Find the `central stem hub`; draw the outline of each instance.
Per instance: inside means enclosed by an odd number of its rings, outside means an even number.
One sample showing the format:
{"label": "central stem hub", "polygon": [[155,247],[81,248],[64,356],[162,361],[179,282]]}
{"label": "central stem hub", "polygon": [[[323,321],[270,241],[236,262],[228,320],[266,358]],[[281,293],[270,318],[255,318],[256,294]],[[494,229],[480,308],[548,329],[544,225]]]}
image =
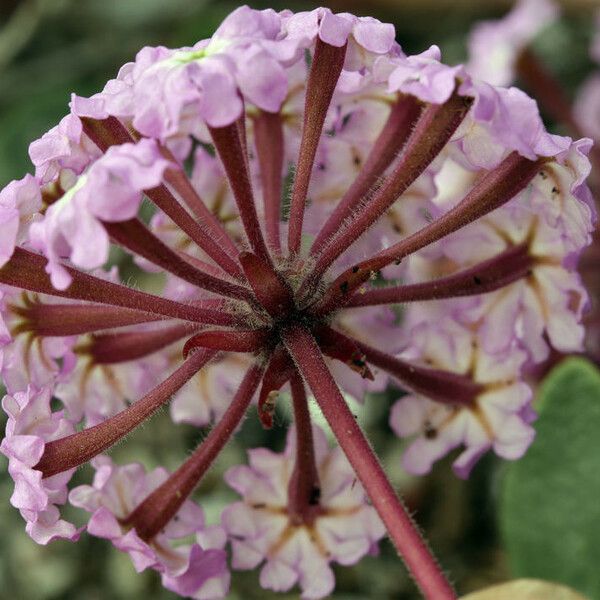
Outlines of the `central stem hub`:
{"label": "central stem hub", "polygon": [[291,312],[295,312],[295,306],[292,289],[284,279],[272,266],[251,252],[242,252],[239,257],[245,274],[259,302],[269,315],[275,319],[288,316]]}

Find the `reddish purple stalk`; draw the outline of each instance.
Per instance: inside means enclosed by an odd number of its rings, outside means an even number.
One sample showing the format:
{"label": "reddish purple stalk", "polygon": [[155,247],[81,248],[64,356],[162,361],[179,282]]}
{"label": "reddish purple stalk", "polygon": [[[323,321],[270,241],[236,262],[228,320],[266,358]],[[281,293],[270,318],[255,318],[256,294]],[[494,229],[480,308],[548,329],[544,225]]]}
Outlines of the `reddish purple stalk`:
{"label": "reddish purple stalk", "polygon": [[288,486],[288,512],[293,523],[311,525],[319,511],[320,487],[315,455],[312,424],[304,384],[298,372],[295,372],[291,378],[292,401],[293,405],[296,437],[296,452],[294,468]]}
{"label": "reddish purple stalk", "polygon": [[452,233],[508,202],[526,187],[548,159],[542,158],[533,161],[520,156],[517,152],[513,152],[495,169],[486,173],[465,197],[453,208],[426,227],[366,260],[351,267],[342,273],[331,285],[320,305],[320,311],[327,312],[339,305],[344,305],[346,297],[384,267],[403,258]]}
{"label": "reddish purple stalk", "polygon": [[338,232],[346,220],[352,216],[352,212],[367,196],[369,192],[393,161],[405,144],[423,108],[422,103],[412,96],[400,96],[392,106],[390,114],[369,155],[355,180],[338,203],[313,243],[311,250],[311,255],[317,255],[328,242],[332,236]]}
{"label": "reddish purple stalk", "polygon": [[250,291],[238,284],[226,281],[212,274],[204,272],[197,267],[185,261],[180,255],[165,244],[137,218],[126,221],[110,223],[104,222],[104,226],[113,240],[123,247],[170,273],[198,287],[217,294],[243,300],[252,301],[253,297]]}
{"label": "reddish purple stalk", "polygon": [[24,319],[13,329],[14,333],[31,332],[38,336],[67,336],[85,334],[104,329],[109,329],[162,320],[162,317],[151,314],[118,307],[90,304],[46,304],[38,301],[29,302],[24,306],[12,305],[10,310]]}
{"label": "reddish purple stalk", "polygon": [[247,372],[229,407],[207,437],[184,464],[180,466],[169,478],[132,511],[124,524],[134,527],[141,538],[148,541],[155,537],[175,515],[200,481],[237,428],[244,416],[261,379],[263,367],[255,363]]}
{"label": "reddish purple stalk", "polygon": [[330,327],[330,326],[323,324],[314,329],[313,333],[324,355],[338,360],[344,363],[353,370],[357,372],[365,379],[374,380],[374,377],[366,362],[364,354],[355,341]]}
{"label": "reddish purple stalk", "polygon": [[401,385],[405,389],[414,393],[421,394],[438,403],[453,406],[463,406],[470,407],[474,406],[477,396],[484,390],[482,386],[473,382],[469,376],[437,369],[418,366],[390,355],[352,338],[363,353],[367,361],[373,365],[386,371],[394,377]]}
{"label": "reddish purple stalk", "polygon": [[421,283],[366,290],[360,288],[351,296],[345,304],[346,308],[432,300],[484,294],[500,289],[530,274],[535,263],[535,258],[530,255],[528,245],[526,243],[510,247],[496,256],[481,263],[448,276]]}
{"label": "reddish purple stalk", "polygon": [[269,330],[265,328],[260,329],[242,330],[229,331],[225,330],[213,330],[203,331],[190,338],[186,343],[183,349],[183,356],[187,357],[190,352],[199,348],[208,348],[228,352],[257,352],[264,348],[268,341],[269,337]]}
{"label": "reddish purple stalk", "polygon": [[336,86],[343,67],[347,46],[337,47],[328,44],[317,38],[314,54],[306,88],[306,99],[301,142],[292,192],[289,222],[288,250],[292,254],[296,254],[300,251],[305,204],[315,157],[328,109]]}
{"label": "reddish purple stalk", "polygon": [[240,255],[241,263],[248,281],[261,305],[272,317],[280,317],[294,309],[294,302],[291,289],[287,283],[279,273],[277,273],[271,264],[262,260],[257,256],[249,252],[245,252]]}
{"label": "reddish purple stalk", "polygon": [[270,113],[261,111],[254,118],[255,147],[260,167],[260,173],[263,192],[263,196],[267,243],[277,253],[281,252],[280,229],[282,185],[282,175],[284,155],[284,140],[282,119],[280,113]]}
{"label": "reddish purple stalk", "polygon": [[275,402],[278,397],[278,392],[293,375],[293,365],[289,356],[282,346],[278,346],[271,356],[264,374],[258,402],[258,415],[263,428],[270,430],[273,426],[275,410]]}
{"label": "reddish purple stalk", "polygon": [[138,359],[163,349],[193,332],[195,328],[188,323],[183,323],[152,330],[133,331],[95,335],[83,346],[77,349],[78,351],[90,356],[95,364],[114,364]]}
{"label": "reddish purple stalk", "polygon": [[[232,257],[236,257],[239,251],[233,240],[229,236],[220,220],[206,205],[193,186],[183,169],[178,164],[177,168],[168,169],[165,173],[164,179],[181,198],[188,207],[201,223],[207,228],[210,238],[225,250],[226,254]],[[176,160],[168,149],[163,146],[162,151],[164,156],[172,160],[173,164],[177,164]]]}
{"label": "reddish purple stalk", "polygon": [[270,263],[270,257],[262,233],[256,210],[248,166],[247,155],[244,137],[240,133],[240,128],[236,122],[228,126],[216,128],[210,128],[210,133],[219,156],[222,162],[234,195],[244,229],[252,250],[263,260]]}
{"label": "reddish purple stalk", "polygon": [[209,350],[195,353],[170,376],[142,398],[123,411],[99,424],[61,439],[46,443],[44,453],[35,468],[43,473],[43,477],[49,477],[84,464],[119,441],[158,410],[162,406],[214,356],[215,352]]}
{"label": "reddish purple stalk", "polygon": [[70,267],[64,267],[73,279],[71,285],[65,290],[58,290],[52,286],[49,276],[45,271],[46,259],[42,256],[16,246],[12,257],[0,270],[0,283],[35,292],[53,296],[99,303],[193,322],[217,325],[235,325],[239,320],[233,315],[219,310],[202,308],[197,306],[184,304],[103,280]]}
{"label": "reddish purple stalk", "polygon": [[334,358],[341,360],[358,372],[365,378],[373,379],[368,363],[383,369],[396,378],[406,390],[422,394],[435,401],[444,404],[466,406],[472,406],[482,389],[480,385],[474,383],[470,377],[434,368],[422,367],[395,357],[363,343],[357,339],[346,335],[330,327],[323,325],[314,332],[323,353]]}
{"label": "reddish purple stalk", "polygon": [[446,103],[439,105],[428,105],[420,116],[393,171],[371,199],[360,207],[351,217],[348,223],[322,250],[318,257],[314,272],[315,276],[321,276],[338,257],[345,251],[375,223],[425,170],[444,147],[465,117],[472,102],[471,98],[461,96],[455,92]]}
{"label": "reddish purple stalk", "polygon": [[[177,190],[200,219],[200,224],[187,213],[164,184],[145,192],[148,197],[203,250],[231,276],[240,276],[239,266],[222,250],[222,245],[226,246],[235,257],[237,250],[217,219],[208,209],[196,193],[168,150],[163,149],[163,153],[174,162],[173,169],[165,171],[165,180]],[[104,153],[111,146],[134,142],[135,140],[125,126],[115,116],[104,120],[82,119],[84,132]]]}
{"label": "reddish purple stalk", "polygon": [[403,504],[395,492],[377,458],[347,405],[324,361],[318,346],[310,334],[299,327],[291,327],[284,335],[285,344],[314,395],[338,441],[384,523],[392,540],[424,596],[430,600],[454,600],[456,596]]}
{"label": "reddish purple stalk", "polygon": [[177,201],[165,186],[159,186],[150,190],[146,190],[146,194],[155,205],[161,210],[209,256],[226,272],[233,277],[241,277],[241,272],[239,265],[227,254],[223,250],[220,244],[214,239],[209,229],[201,222],[196,221]]}

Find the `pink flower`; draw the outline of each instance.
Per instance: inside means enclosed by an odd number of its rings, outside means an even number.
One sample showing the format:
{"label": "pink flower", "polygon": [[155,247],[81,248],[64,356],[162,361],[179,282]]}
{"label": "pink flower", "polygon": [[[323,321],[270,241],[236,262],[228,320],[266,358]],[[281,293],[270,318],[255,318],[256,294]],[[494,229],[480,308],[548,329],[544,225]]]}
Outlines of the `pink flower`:
{"label": "pink flower", "polygon": [[502,19],[497,21],[480,22],[472,31],[469,43],[470,60],[467,68],[473,76],[495,85],[509,85],[514,81],[516,64],[520,53],[534,39],[536,35],[558,18],[559,12],[559,6],[550,0],[519,0],[511,12]]}
{"label": "pink flower", "polygon": [[226,474],[226,482],[241,495],[243,500],[228,507],[223,514],[223,525],[232,539],[233,569],[251,569],[266,561],[260,573],[260,584],[265,588],[277,591],[287,591],[298,584],[302,591],[301,597],[308,599],[322,598],[330,594],[334,587],[334,575],[328,563],[335,562],[345,565],[352,565],[365,555],[376,550],[376,543],[384,536],[384,529],[373,508],[367,504],[366,497],[349,464],[339,449],[329,450],[324,433],[316,427],[314,431],[317,470],[320,483],[318,509],[311,523],[296,524],[288,510],[288,489],[296,450],[294,430],[290,431],[285,451],[282,455],[262,448],[249,450],[249,466],[232,467]]}
{"label": "pink flower", "polygon": [[[34,223],[31,228],[30,237],[33,247],[45,254],[49,261],[47,269],[56,288],[65,289],[72,281],[64,268],[60,266],[60,259],[67,257],[76,265],[85,269],[93,269],[104,264],[108,260],[109,242],[108,235],[101,221],[116,222],[133,218],[138,212],[144,190],[156,187],[162,180],[162,176],[170,161],[162,158],[156,143],[150,140],[142,140],[136,144],[128,144],[111,148],[77,179],[73,186],[54,204],[49,208],[42,221]],[[94,238],[94,245],[88,242]]]}
{"label": "pink flower", "polygon": [[454,90],[457,78],[465,78],[463,66],[453,67],[447,66],[440,62],[441,58],[441,52],[437,46],[433,46],[424,52],[416,56],[402,57],[390,60],[380,59],[376,67],[380,69],[382,75],[387,71],[391,71],[387,76],[388,92],[401,92],[413,95],[425,102],[440,104],[448,99]]}
{"label": "pink flower", "polygon": [[98,148],[83,135],[81,121],[72,113],[63,118],[59,124],[30,145],[29,152],[31,160],[36,168],[36,177],[44,184],[57,179],[66,171],[78,175],[88,166],[90,162],[99,156]]}
{"label": "pink flower", "polygon": [[50,408],[51,394],[48,388],[37,389],[30,387],[25,391],[5,396],[2,401],[2,407],[9,417],[6,428],[6,434],[0,445],[0,450],[9,460],[9,472],[16,484],[10,503],[20,511],[27,524],[26,529],[28,533],[37,543],[46,544],[55,538],[66,538],[75,541],[79,536],[79,531],[70,523],[61,519],[58,507],[66,502],[68,490],[67,485],[75,469],[66,471],[49,478],[43,479],[43,473],[35,468],[43,454],[46,443],[72,433],[74,429],[73,424],[65,418],[63,412],[52,412]]}
{"label": "pink flower", "polygon": [[[92,461],[96,471],[93,486],[80,486],[72,490],[69,496],[70,503],[92,513],[87,529],[89,534],[108,539],[119,549],[130,554],[134,567],[139,572],[151,567],[160,573],[167,588],[186,596],[199,599],[224,597],[229,588],[229,574],[226,567],[225,554],[222,548],[226,539],[219,531],[205,529],[202,509],[190,501],[185,502],[168,527],[150,543],[141,539],[135,530],[123,525],[123,521],[142,499],[167,479],[168,474],[163,468],[146,473],[143,467],[136,463],[120,467],[114,465],[108,457],[100,456]],[[197,541],[191,544],[173,546],[176,541],[191,535],[196,536]]]}
{"label": "pink flower", "polygon": [[511,151],[517,151],[520,155],[530,158],[537,156],[555,156],[569,147],[570,139],[549,134],[543,125],[536,102],[519,89],[495,87],[487,83],[467,80],[461,86],[461,92],[475,99],[473,109],[459,129],[455,138],[469,163],[475,167],[491,168],[497,165]]}
{"label": "pink flower", "polygon": [[[34,539],[75,538],[78,530],[61,519],[58,507],[67,501],[91,514],[87,530],[130,555],[137,570],[157,570],[166,589],[197,599],[223,598],[230,584],[224,548],[229,534],[235,568],[261,568],[261,583],[269,589],[288,590],[298,584],[305,598],[322,598],[334,589],[333,562],[350,566],[375,549],[386,528],[426,597],[447,598],[454,594],[420,537],[352,413],[346,394],[362,403],[369,392],[384,390],[390,379],[407,393],[392,410],[391,422],[398,435],[414,439],[402,459],[407,469],[423,474],[450,449],[462,447],[454,469],[464,478],[480,455],[490,449],[509,460],[522,456],[534,435],[526,371],[550,352],[580,350],[587,296],[574,266],[590,240],[595,216],[588,187],[590,142],[548,134],[533,100],[519,90],[471,79],[465,67],[443,65],[438,47],[407,57],[395,42],[393,26],[323,8],[297,14],[239,8],[228,17],[211,38],[182,49],[145,48],[92,98],[71,97],[71,114],[30,147],[36,173],[0,191],[0,317],[1,375],[11,395],[3,402],[10,419],[2,446],[16,484],[13,499]],[[223,512],[223,526],[205,527],[202,510],[189,498],[256,400],[255,413],[266,430],[279,423],[278,410],[289,403],[295,422],[283,454],[260,448],[250,452],[250,465],[231,468],[226,479],[242,498]],[[168,404],[172,421],[212,427],[202,441],[171,474],[159,467],[147,472],[138,464],[116,465],[102,454]],[[125,279],[107,261],[114,246],[145,270],[143,279]],[[330,451],[321,432],[314,429],[308,398],[315,399],[340,446]],[[93,483],[67,491],[73,469],[90,461],[97,470]],[[512,40],[524,44],[532,27],[517,23]],[[65,409],[50,412],[51,397]]]}
{"label": "pink flower", "polygon": [[26,175],[21,180],[11,181],[0,193],[0,224],[3,234],[0,244],[0,265],[4,265],[12,255],[15,245],[24,241],[27,224],[41,208],[41,197],[39,185],[32,175]]}
{"label": "pink flower", "polygon": [[302,12],[284,17],[283,24],[286,39],[297,40],[305,47],[309,46],[317,38],[333,47],[341,47],[348,43],[348,51],[345,63],[345,68],[352,71],[359,70],[365,61],[365,55],[373,58],[390,52],[399,53],[400,49],[395,40],[395,33],[393,25],[382,23],[372,17],[356,17],[348,13],[342,13],[334,14],[329,8],[318,8],[309,12]]}
{"label": "pink flower", "polygon": [[519,381],[519,374],[527,355],[514,348],[503,354],[491,354],[477,346],[476,335],[449,319],[439,324],[424,324],[413,331],[412,344],[406,355],[433,368],[468,376],[477,387],[469,401],[462,405],[436,402],[420,395],[406,395],[393,406],[389,423],[398,436],[416,438],[403,454],[402,463],[407,471],[419,475],[429,472],[433,463],[458,446],[464,445],[464,449],[452,465],[458,476],[466,478],[478,458],[490,448],[503,458],[514,460],[522,456],[533,439],[535,432],[529,423],[531,392],[527,385]]}

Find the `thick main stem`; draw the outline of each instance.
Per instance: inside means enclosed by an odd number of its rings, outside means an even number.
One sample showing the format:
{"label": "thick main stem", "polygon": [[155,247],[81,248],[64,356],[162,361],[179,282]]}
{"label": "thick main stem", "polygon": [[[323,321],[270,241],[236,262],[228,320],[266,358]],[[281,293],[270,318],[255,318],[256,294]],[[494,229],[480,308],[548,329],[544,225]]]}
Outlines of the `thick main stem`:
{"label": "thick main stem", "polygon": [[385,525],[392,540],[424,596],[430,600],[454,600],[456,596],[400,499],[395,492],[376,456],[347,405],[324,361],[318,346],[309,333],[299,327],[292,327],[283,335],[286,345],[307,384],[311,389],[339,443]]}
{"label": "thick main stem", "polygon": [[423,108],[422,103],[414,97],[401,95],[392,106],[390,114],[359,173],[355,180],[339,202],[334,210],[315,239],[311,249],[311,255],[316,255],[333,235],[339,231],[345,221],[350,218],[354,209],[361,203],[378,180],[396,157],[405,144]]}
{"label": "thick main stem", "polygon": [[316,462],[312,426],[309,408],[303,381],[299,374],[295,372],[291,379],[292,400],[294,412],[294,420],[296,439],[296,452],[294,468],[288,486],[288,511],[293,522],[300,524],[311,524],[319,510],[320,486]]}
{"label": "thick main stem", "polygon": [[291,254],[297,254],[300,249],[306,198],[315,157],[328,109],[344,63],[347,46],[335,47],[317,38],[316,44],[306,88],[306,98],[304,110],[304,117],[301,142],[292,192],[289,222],[288,248]]}
{"label": "thick main stem", "polygon": [[139,505],[134,509],[124,523],[134,527],[139,536],[146,541],[150,540],[160,532],[175,515],[197,485],[235,431],[245,414],[261,379],[264,368],[256,363],[247,372],[238,390],[226,411],[207,437],[184,464],[180,466],[171,476]]}
{"label": "thick main stem", "polygon": [[46,258],[17,246],[11,258],[0,270],[0,283],[26,290],[53,296],[92,302],[131,309],[142,312],[200,323],[222,325],[234,325],[239,321],[234,315],[224,312],[181,303],[129,288],[125,286],[106,281],[66,266],[64,267],[72,278],[72,282],[66,290],[58,290],[52,286],[49,276],[45,271]]}
{"label": "thick main stem", "polygon": [[270,263],[270,256],[265,243],[258,218],[255,205],[244,142],[240,133],[240,129],[244,124],[244,115],[241,115],[239,124],[235,123],[224,127],[209,128],[217,152],[222,162],[238,208],[243,227],[251,247],[255,254],[265,261]]}
{"label": "thick main stem", "polygon": [[164,381],[143,397],[123,411],[95,426],[46,444],[42,458],[34,468],[42,473],[44,477],[49,477],[84,464],[94,457],[112,446],[124,437],[153,414],[162,406],[214,356],[215,351],[204,351],[195,353]]}
{"label": "thick main stem", "polygon": [[263,196],[267,243],[275,252],[280,253],[281,249],[280,232],[282,181],[282,175],[284,156],[284,142],[282,118],[280,114],[261,111],[254,119],[255,147],[259,162]]}
{"label": "thick main stem", "polygon": [[398,263],[403,258],[452,233],[507,203],[526,187],[549,159],[544,157],[533,160],[526,159],[513,151],[498,167],[486,173],[466,196],[453,208],[430,224],[408,237],[380,252],[373,257],[351,267],[342,273],[331,285],[320,304],[318,312],[327,312],[337,306],[343,305],[351,293],[381,269],[394,262]]}

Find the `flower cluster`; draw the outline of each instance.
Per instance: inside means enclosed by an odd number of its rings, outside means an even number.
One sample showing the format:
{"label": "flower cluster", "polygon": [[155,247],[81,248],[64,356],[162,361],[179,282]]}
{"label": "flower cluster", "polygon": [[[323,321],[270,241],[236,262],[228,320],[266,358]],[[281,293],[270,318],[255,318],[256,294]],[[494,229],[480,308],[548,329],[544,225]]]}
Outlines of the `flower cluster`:
{"label": "flower cluster", "polygon": [[[535,43],[539,35],[551,35],[548,28],[557,22],[561,15],[560,5],[549,0],[519,0],[511,12],[500,20],[480,23],[473,30],[470,37],[470,59],[467,67],[472,74],[506,85],[518,81],[540,102],[542,112],[562,129],[577,137],[587,136],[597,143],[600,138],[600,45],[600,12],[596,13],[594,33],[588,54],[595,66],[590,74],[576,91],[573,101],[558,79],[535,50]],[[587,329],[585,348],[589,357],[598,363],[600,355],[598,340],[600,323],[597,299],[600,295],[600,286],[596,266],[600,238],[597,228],[593,234],[592,243],[582,254],[578,267],[586,287],[590,291],[591,306],[584,318]],[[597,173],[600,167],[600,153],[595,145],[587,151],[593,168],[589,181],[590,189],[597,195],[600,184]]]}
{"label": "flower cluster", "polygon": [[[408,57],[396,42],[393,26],[322,8],[298,14],[240,8],[228,16],[212,38],[183,49],[145,48],[92,98],[72,97],[69,115],[29,148],[36,173],[8,185],[0,194],[2,324],[0,369],[9,393],[2,404],[10,419],[1,448],[16,484],[12,502],[27,522],[27,532],[41,544],[58,537],[76,539],[83,529],[129,553],[137,570],[156,569],[166,587],[189,598],[222,598],[230,585],[226,549],[230,543],[233,569],[261,568],[261,585],[282,592],[298,584],[304,598],[322,598],[334,589],[332,562],[349,565],[375,550],[386,529],[427,597],[452,598],[452,592],[387,479],[346,402],[346,393],[362,403],[367,392],[385,389],[391,377],[407,393],[390,410],[390,424],[399,437],[412,438],[402,461],[408,471],[421,475],[453,448],[462,447],[453,468],[463,478],[488,448],[508,460],[520,457],[534,438],[531,392],[524,380],[526,369],[546,359],[551,348],[570,353],[583,347],[581,319],[588,298],[575,269],[578,256],[590,242],[594,212],[586,183],[590,142],[549,134],[534,102],[522,91],[473,77],[465,67],[444,65],[437,47]],[[224,509],[221,526],[208,526],[191,494],[255,401],[262,426],[272,428],[277,405],[291,399],[295,421],[283,454],[264,449],[250,450],[249,466],[234,466],[225,477],[242,500]],[[138,464],[117,466],[103,453],[170,401],[171,419],[213,429],[173,474],[159,468],[148,473]],[[112,245],[132,255],[141,269],[166,275],[161,295],[128,286],[107,262]],[[307,391],[315,398],[341,447],[332,449],[311,422]],[[67,502],[92,514],[82,530],[62,519],[59,508]],[[73,469],[90,461],[96,472],[93,484],[67,489]],[[522,44],[532,27],[521,26],[512,37]]]}

